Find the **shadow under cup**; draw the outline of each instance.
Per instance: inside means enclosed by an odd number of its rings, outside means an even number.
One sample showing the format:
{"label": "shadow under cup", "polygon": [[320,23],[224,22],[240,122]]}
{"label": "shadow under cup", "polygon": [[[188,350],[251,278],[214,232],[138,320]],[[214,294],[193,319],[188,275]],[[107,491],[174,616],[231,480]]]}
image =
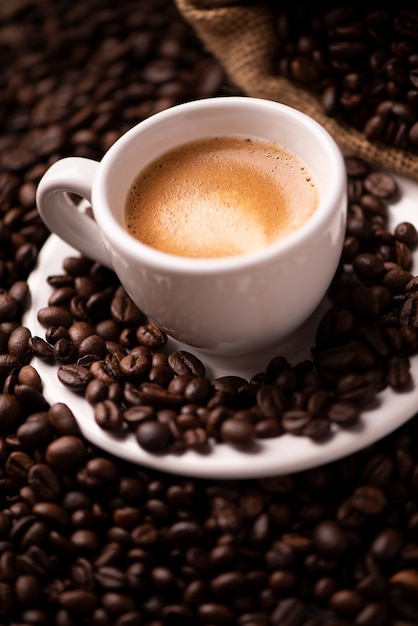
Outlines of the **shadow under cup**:
{"label": "shadow under cup", "polygon": [[[92,203],[96,221],[104,237],[111,263],[128,293],[146,315],[168,334],[191,347],[219,355],[233,356],[257,352],[289,335],[306,320],[322,300],[339,262],[345,232],[346,202],[345,170],[343,158],[336,144],[326,131],[312,119],[292,108],[274,102],[244,97],[225,97],[186,103],[154,115],[129,131],[112,146],[102,160],[92,192]],[[305,163],[314,176],[319,195],[319,205],[313,215],[294,233],[258,252],[232,257],[209,259],[190,259],[164,253],[142,244],[128,233],[124,225],[125,202],[128,190],[140,171],[164,153],[180,145],[208,137],[232,135],[251,137],[276,143],[294,154]]]}

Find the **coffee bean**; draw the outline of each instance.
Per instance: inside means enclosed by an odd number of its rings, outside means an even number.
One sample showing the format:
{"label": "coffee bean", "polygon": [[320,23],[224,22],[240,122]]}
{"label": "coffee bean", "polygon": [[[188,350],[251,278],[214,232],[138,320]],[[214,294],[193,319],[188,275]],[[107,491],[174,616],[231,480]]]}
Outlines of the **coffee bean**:
{"label": "coffee bean", "polygon": [[329,605],[338,615],[350,618],[355,616],[363,608],[364,602],[359,593],[354,590],[349,590],[341,589],[336,591],[329,599]]}
{"label": "coffee bean", "polygon": [[68,274],[73,277],[82,276],[88,275],[91,269],[92,265],[92,261],[82,256],[68,256],[63,262],[63,270]]}
{"label": "coffee bean", "polygon": [[38,517],[46,522],[50,523],[54,526],[62,527],[66,527],[69,521],[67,514],[63,508],[56,504],[49,502],[38,502],[33,506],[32,512]]}
{"label": "coffee bean", "polygon": [[144,379],[147,373],[149,376],[150,368],[150,363],[149,359],[145,356],[133,354],[125,355],[121,360],[119,364],[119,368],[123,376],[129,380],[138,382]]}
{"label": "coffee bean", "polygon": [[102,380],[95,378],[93,378],[87,385],[84,391],[84,397],[89,403],[93,405],[106,399],[108,399],[109,393],[109,386]]}
{"label": "coffee bean", "polygon": [[401,324],[406,326],[410,326],[414,328],[418,327],[418,315],[416,302],[413,297],[408,297],[402,305],[399,315],[399,319]]}
{"label": "coffee bean", "polygon": [[77,348],[68,338],[62,338],[55,341],[53,347],[53,355],[55,362],[65,364],[72,364],[76,362],[78,358],[78,352]]}
{"label": "coffee bean", "polygon": [[54,360],[53,350],[51,346],[45,340],[40,337],[33,336],[28,339],[28,347],[32,354],[43,361],[48,362],[53,362]]}
{"label": "coffee bean", "polygon": [[205,366],[196,356],[186,351],[183,350],[176,352],[169,355],[168,364],[173,371],[178,375],[188,375],[204,377],[205,375]]}
{"label": "coffee bean", "polygon": [[374,557],[380,560],[383,560],[395,558],[401,550],[404,540],[402,535],[399,530],[392,528],[394,529],[386,529],[374,538],[371,548]]}
{"label": "coffee bean", "polygon": [[42,392],[42,381],[40,376],[36,369],[31,365],[25,365],[19,370],[17,382],[20,384],[25,385],[32,387],[38,391]]}
{"label": "coffee bean", "polygon": [[96,580],[103,589],[115,590],[124,589],[126,585],[126,575],[122,572],[116,568],[108,566],[102,566],[97,569],[94,575]]}
{"label": "coffee bean", "polygon": [[164,332],[152,324],[148,324],[144,325],[140,325],[136,331],[136,336],[137,340],[141,345],[155,349],[159,349],[163,347],[167,341],[167,337]]}
{"label": "coffee bean", "polygon": [[262,415],[268,418],[279,418],[287,407],[288,401],[282,390],[274,386],[267,385],[261,387],[257,392],[257,405]]}
{"label": "coffee bean", "polygon": [[[362,131],[371,142],[377,141],[413,151],[416,137],[413,95],[409,92],[415,83],[415,67],[410,67],[408,61],[415,51],[411,38],[412,26],[404,27],[406,20],[402,7],[392,7],[379,13],[379,18],[374,19],[378,12],[371,9],[368,14],[360,8],[341,11],[340,22],[334,27],[333,10],[320,10],[304,3],[295,7],[289,6],[277,8],[276,33],[278,42],[276,67],[277,72],[296,84],[308,85],[320,100],[325,113]],[[379,174],[369,182],[375,193],[393,193],[393,182]],[[313,37],[316,45],[304,46]],[[362,62],[365,57],[371,60],[367,65]],[[387,46],[381,46],[382,41],[387,42]]]}
{"label": "coffee bean", "polygon": [[115,296],[112,300],[110,306],[110,310],[112,317],[118,324],[122,324],[128,327],[134,326],[138,324],[142,316],[141,312],[127,295],[123,296]]}
{"label": "coffee bean", "polygon": [[48,299],[48,306],[59,307],[66,306],[71,300],[74,296],[76,292],[73,286],[65,285],[56,289],[55,289]]}
{"label": "coffee bean", "polygon": [[351,502],[354,507],[361,512],[367,515],[375,515],[381,513],[384,509],[386,505],[386,499],[384,494],[381,489],[379,489],[373,486],[363,486],[356,489],[351,498]]}
{"label": "coffee bean", "polygon": [[348,542],[346,534],[339,524],[333,520],[322,520],[315,528],[313,538],[316,547],[320,554],[325,557],[338,558],[345,552],[348,546]]}
{"label": "coffee bean", "polygon": [[58,599],[60,606],[68,610],[71,614],[79,616],[90,615],[98,603],[98,599],[92,592],[87,591],[81,590],[70,590],[62,592]]}
{"label": "coffee bean", "polygon": [[94,411],[94,418],[96,422],[103,430],[108,431],[120,432],[123,421],[123,416],[121,408],[114,402],[108,399],[95,404]]}
{"label": "coffee bean", "polygon": [[358,421],[359,417],[359,410],[356,404],[347,400],[342,402],[336,402],[331,405],[328,410],[328,416],[330,420],[339,424],[354,424]]}
{"label": "coffee bean", "polygon": [[136,437],[139,444],[145,450],[149,452],[160,453],[168,450],[169,446],[173,440],[172,433],[168,425],[157,421],[151,421],[147,420],[139,425],[136,431]]}
{"label": "coffee bean", "polygon": [[23,421],[23,410],[21,404],[13,394],[0,394],[0,434],[7,435],[17,426]]}
{"label": "coffee bean", "polygon": [[303,432],[308,426],[310,421],[310,417],[309,413],[305,410],[301,409],[291,409],[284,411],[284,412],[281,418],[281,423],[283,428],[285,432],[293,434],[299,434]]}
{"label": "coffee bean", "polygon": [[394,234],[397,240],[407,244],[409,248],[413,250],[416,248],[418,241],[418,236],[417,231],[414,225],[409,222],[402,222],[395,227]]}
{"label": "coffee bean", "polygon": [[255,434],[253,425],[248,421],[232,417],[224,420],[220,427],[220,438],[221,440],[240,447],[246,447],[254,445]]}
{"label": "coffee bean", "polygon": [[98,378],[107,384],[110,384],[119,381],[121,376],[119,363],[120,361],[117,355],[108,355],[103,359],[93,361],[89,369],[84,373],[88,383],[92,377]]}
{"label": "coffee bean", "polygon": [[[259,439],[267,439],[276,437],[281,435],[284,431],[281,422],[277,419],[271,418],[269,419],[260,419],[254,426],[255,435]],[[312,436],[308,433],[306,433],[307,438],[308,437]]]}
{"label": "coffee bean", "polygon": [[80,434],[80,430],[76,420],[72,412],[65,404],[57,402],[52,405],[51,406],[48,411],[48,420],[56,432],[61,435],[74,435],[76,436]]}
{"label": "coffee bean", "polygon": [[342,345],[323,350],[319,350],[315,356],[315,363],[318,370],[322,376],[333,378],[338,375],[342,376],[348,372],[354,372],[359,371],[373,367],[376,361],[374,356],[365,343],[358,340],[351,340]]}
{"label": "coffee bean", "polygon": [[204,377],[194,377],[185,385],[184,392],[185,401],[192,402],[205,404],[211,396],[213,392],[213,388],[212,384],[210,380]]}
{"label": "coffee bean", "polygon": [[41,463],[31,464],[28,473],[28,484],[33,490],[37,497],[46,501],[49,500],[55,500],[61,492],[61,484],[58,476],[52,468],[45,464]]}
{"label": "coffee bean", "polygon": [[149,370],[147,378],[150,382],[155,383],[161,386],[166,387],[173,378],[173,372],[168,366],[160,365],[158,366],[154,366]]}
{"label": "coffee bean", "polygon": [[75,294],[71,299],[69,306],[69,312],[68,310],[72,322],[73,320],[80,321],[88,321],[87,300],[82,296]]}
{"label": "coffee bean", "polygon": [[370,172],[364,180],[364,185],[367,190],[375,196],[387,199],[394,198],[398,192],[398,186],[394,177],[386,173],[380,172]]}
{"label": "coffee bean", "polygon": [[6,462],[5,469],[7,475],[17,482],[23,483],[27,481],[28,472],[34,463],[31,457],[27,454],[23,452],[17,451],[11,453]]}
{"label": "coffee bean", "polygon": [[391,577],[389,581],[391,585],[395,586],[395,585],[410,591],[410,592],[415,593],[417,588],[418,582],[418,578],[414,570],[400,570]]}
{"label": "coffee bean", "polygon": [[377,256],[370,253],[360,253],[353,258],[352,263],[353,268],[359,278],[364,281],[371,280],[378,281],[384,272],[384,265],[382,259]]}
{"label": "coffee bean", "polygon": [[36,449],[36,448],[45,444],[50,440],[52,433],[52,428],[49,421],[47,412],[38,412],[29,416],[21,426],[17,429],[16,433],[19,440],[20,444],[24,450]]}
{"label": "coffee bean", "polygon": [[74,321],[68,328],[69,339],[78,347],[85,339],[96,333],[94,326],[88,322],[84,321]]}
{"label": "coffee bean", "polygon": [[303,602],[295,598],[286,598],[279,601],[272,614],[272,619],[278,623],[289,624],[296,623],[302,619],[305,612],[306,612],[305,607]]}
{"label": "coffee bean", "polygon": [[72,325],[73,320],[72,316],[69,311],[62,307],[58,306],[50,306],[39,309],[37,317],[40,324],[46,328],[50,326],[63,326],[64,328],[68,328]]}
{"label": "coffee bean", "polygon": [[389,362],[388,379],[388,383],[393,390],[404,391],[411,389],[412,383],[413,385],[410,369],[410,364],[407,357],[395,357]]}
{"label": "coffee bean", "polygon": [[58,370],[58,379],[67,387],[76,392],[81,392],[85,390],[88,384],[92,379],[94,374],[88,368],[72,363],[71,364],[61,365]]}
{"label": "coffee bean", "polygon": [[410,270],[412,267],[412,257],[411,252],[407,244],[403,242],[399,242],[397,241],[395,245],[395,255],[396,261],[402,269],[406,270]]}
{"label": "coffee bean", "polygon": [[36,605],[40,598],[41,594],[41,586],[36,577],[28,575],[20,575],[15,581],[14,592],[15,590],[16,598],[19,603],[26,607]]}
{"label": "coffee bean", "polygon": [[69,340],[70,337],[67,329],[62,326],[49,326],[46,330],[45,334],[45,338],[47,342],[53,346],[60,340],[63,339]]}
{"label": "coffee bean", "polygon": [[[328,293],[334,305],[319,325],[310,362],[293,366],[280,355],[247,382],[235,375],[212,382],[194,365],[181,374],[169,366],[165,335],[142,320],[137,322],[113,272],[77,255],[64,260],[63,271],[47,279],[54,294],[48,304],[78,317],[67,329],[52,322],[42,338],[30,337],[19,321],[29,292],[24,281],[47,234],[33,208],[37,181],[51,162],[70,152],[98,159],[123,130],[154,110],[223,86],[221,70],[187,33],[186,26],[163,0],[133,9],[93,3],[38,12],[34,4],[5,11],[4,26],[30,43],[23,55],[17,54],[18,38],[3,47],[6,68],[4,109],[6,136],[1,142],[0,198],[2,203],[0,280],[3,292],[16,301],[16,311],[0,323],[0,355],[3,391],[0,404],[0,554],[1,622],[72,626],[81,619],[95,626],[206,622],[264,626],[271,623],[316,625],[321,621],[365,624],[415,621],[416,499],[418,484],[415,449],[416,429],[414,418],[386,440],[330,465],[289,475],[246,481],[196,481],[113,460],[83,440],[73,413],[63,404],[41,405],[42,383],[25,350],[52,363],[68,356],[64,350],[54,355],[52,348],[63,338],[78,348],[76,365],[88,368],[112,354],[97,379],[77,391],[95,404],[108,401],[126,416],[116,436],[147,422],[163,427],[169,441],[157,455],[199,446],[210,436],[210,447],[220,440],[221,426],[231,419],[242,430],[250,425],[256,438],[282,436],[282,415],[311,416],[299,438],[317,426],[318,440],[357,423],[364,403],[373,403],[378,392],[388,385],[407,389],[409,358],[417,353],[414,277],[410,252],[416,248],[416,232],[406,223],[390,231],[386,204],[397,201],[399,191],[384,174],[360,159],[346,158],[349,203],[344,258]],[[405,148],[412,137],[418,103],[414,84],[417,65],[411,15],[391,7],[332,7],[317,21],[318,6],[290,7],[299,13],[297,29],[283,31],[280,39],[286,49],[288,76],[320,89],[332,115],[346,114],[360,129],[375,124],[372,136]],[[367,40],[369,66],[359,68],[356,53]],[[353,306],[355,289],[370,288],[359,309]],[[133,363],[145,357],[149,365],[138,378]],[[386,305],[379,308],[382,286],[391,293]],[[287,45],[291,32],[298,34],[297,46]],[[332,61],[332,81],[323,78]],[[315,37],[303,28],[315,23]],[[71,58],[56,51],[72,48]],[[67,436],[79,443],[62,443]]]}
{"label": "coffee bean", "polygon": [[80,466],[84,461],[86,457],[86,447],[81,439],[72,435],[64,435],[50,443],[46,450],[45,457],[48,463],[56,470],[69,470]]}
{"label": "coffee bean", "polygon": [[23,364],[18,357],[7,353],[3,354],[0,354],[0,375],[3,380],[8,376],[12,374],[12,372],[17,371],[21,368]]}
{"label": "coffee bean", "polygon": [[105,484],[114,481],[118,478],[118,471],[114,463],[110,460],[103,457],[98,457],[88,461],[86,466],[86,470],[90,478],[95,480],[98,486],[104,487]]}
{"label": "coffee bean", "polygon": [[45,398],[40,391],[31,386],[23,384],[16,384],[14,387],[14,391],[15,395],[21,404],[24,410],[29,411],[44,411],[48,410],[49,406],[48,402]]}
{"label": "coffee bean", "polygon": [[357,613],[356,618],[356,623],[359,626],[372,626],[375,624],[384,623],[387,619],[387,608],[383,606],[377,602],[373,603],[369,603]]}
{"label": "coffee bean", "polygon": [[18,309],[18,303],[16,299],[10,295],[3,292],[0,296],[0,321],[3,322],[11,319],[15,317],[17,313]]}
{"label": "coffee bean", "polygon": [[29,339],[31,334],[28,328],[22,327],[16,327],[12,332],[9,338],[7,347],[9,353],[17,357],[21,362],[26,364],[29,363],[30,357],[29,343]]}
{"label": "coffee bean", "polygon": [[412,278],[411,272],[404,270],[399,266],[395,268],[388,271],[385,275],[383,279],[383,285],[389,289],[393,294],[399,294],[403,293],[406,286]]}
{"label": "coffee bean", "polygon": [[203,623],[218,625],[228,625],[234,623],[234,613],[228,606],[224,604],[212,603],[205,603],[199,606],[198,613],[199,620]]}
{"label": "coffee bean", "polygon": [[179,394],[171,393],[156,383],[142,383],[140,386],[138,391],[140,400],[144,404],[149,405],[157,409],[173,408],[175,409],[181,407],[184,401],[182,396]]}
{"label": "coffee bean", "polygon": [[388,289],[379,285],[375,285],[371,287],[361,286],[356,289],[353,295],[353,304],[358,313],[369,319],[376,319],[384,313],[390,306],[392,302],[392,295]]}
{"label": "coffee bean", "polygon": [[88,355],[93,355],[103,359],[106,355],[106,344],[104,340],[101,336],[97,335],[89,335],[89,336],[81,340],[78,346],[78,356],[81,358]]}

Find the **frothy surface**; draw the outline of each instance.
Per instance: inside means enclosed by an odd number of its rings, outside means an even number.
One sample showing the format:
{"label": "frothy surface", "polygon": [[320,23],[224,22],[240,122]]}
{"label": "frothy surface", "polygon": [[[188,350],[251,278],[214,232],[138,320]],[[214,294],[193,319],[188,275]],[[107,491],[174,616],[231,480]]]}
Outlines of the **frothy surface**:
{"label": "frothy surface", "polygon": [[238,255],[266,247],[301,225],[315,210],[318,200],[318,193],[311,174],[300,160],[274,144],[237,137],[218,137],[186,144],[165,154],[140,173],[129,192],[126,203],[126,227],[131,234],[144,243],[163,251],[182,256],[206,258]]}

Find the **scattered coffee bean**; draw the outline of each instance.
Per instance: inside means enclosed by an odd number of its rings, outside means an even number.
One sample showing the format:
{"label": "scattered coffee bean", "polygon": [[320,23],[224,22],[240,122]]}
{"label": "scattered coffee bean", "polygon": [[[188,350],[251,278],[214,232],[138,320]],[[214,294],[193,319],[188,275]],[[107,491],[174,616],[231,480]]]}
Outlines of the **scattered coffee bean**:
{"label": "scattered coffee bean", "polygon": [[97,424],[104,430],[108,431],[121,432],[123,424],[123,418],[122,409],[114,402],[108,399],[96,403],[94,409],[94,418]]}
{"label": "scattered coffee bean", "polygon": [[52,435],[52,428],[48,420],[48,416],[47,412],[39,412],[37,413],[32,413],[17,430],[16,433],[20,444],[23,450],[35,449],[49,442]]}
{"label": "scattered coffee bean", "polygon": [[138,327],[136,331],[136,337],[140,345],[156,349],[160,349],[166,344],[167,338],[164,332],[152,324],[146,324]]}
{"label": "scattered coffee bean", "polygon": [[92,379],[93,376],[88,368],[75,364],[70,364],[68,365],[60,365],[58,372],[58,379],[67,387],[76,392],[80,392],[84,391],[88,384]]}
{"label": "scattered coffee bean", "polygon": [[66,470],[80,466],[86,457],[86,449],[83,441],[79,438],[72,435],[63,435],[50,443],[45,452],[45,457],[48,463],[56,470]]}
{"label": "scattered coffee bean", "polygon": [[222,441],[241,447],[250,447],[253,445],[255,438],[254,426],[248,421],[231,417],[223,421],[220,427],[220,437]]}
{"label": "scattered coffee bean", "polygon": [[408,222],[402,222],[396,226],[394,231],[394,235],[397,240],[407,244],[410,249],[415,250],[418,243],[418,234],[416,229],[414,225]]}
{"label": "scattered coffee bean", "polygon": [[65,328],[69,328],[73,321],[73,317],[69,311],[63,307],[59,306],[48,306],[39,310],[38,315],[38,319],[41,325],[45,327],[54,326],[62,326]]}
{"label": "scattered coffee bean", "polygon": [[175,373],[179,375],[190,375],[203,377],[205,374],[205,366],[196,356],[186,351],[182,350],[182,351],[175,352],[169,355],[168,364]]}
{"label": "scattered coffee bean", "polygon": [[74,416],[68,407],[64,404],[59,402],[52,405],[48,410],[48,420],[56,432],[61,435],[72,435],[76,436],[80,434],[80,430],[77,422]]}
{"label": "scattered coffee bean", "polygon": [[[343,460],[296,474],[253,480],[201,480],[162,473],[113,458],[85,440],[69,407],[40,400],[43,383],[25,355],[26,340],[30,354],[57,363],[52,349],[62,338],[72,343],[78,352],[72,364],[91,370],[92,363],[112,356],[81,392],[94,404],[110,401],[124,416],[119,436],[152,423],[151,432],[142,432],[143,441],[156,448],[150,454],[181,454],[189,446],[201,454],[210,452],[205,440],[247,451],[249,464],[259,439],[283,435],[282,416],[294,425],[309,417],[306,427],[294,436],[327,437],[327,429],[353,428],[360,416],[364,400],[372,403],[387,383],[408,394],[408,358],[418,353],[414,305],[415,282],[407,252],[416,249],[416,231],[406,223],[389,232],[385,205],[398,199],[395,183],[363,160],[346,158],[350,214],[343,261],[329,292],[334,305],[318,326],[312,362],[293,365],[280,355],[247,382],[234,376],[210,381],[199,364],[180,359],[174,369],[168,365],[164,335],[134,315],[113,273],[83,257],[69,257],[48,282],[57,299],[47,303],[72,312],[68,329],[52,321],[43,338],[29,337],[20,320],[28,294],[26,277],[47,234],[34,208],[35,185],[48,165],[67,153],[99,158],[116,138],[141,118],[181,100],[218,93],[224,75],[167,0],[114,5],[107,0],[81,4],[23,1],[3,8],[0,32],[4,65],[2,113],[6,135],[0,138],[0,280],[7,319],[0,320],[1,393],[0,398],[0,622],[9,624],[123,626],[174,624],[301,625],[305,626],[417,624],[417,495],[418,489],[417,427],[415,418],[387,438]],[[329,9],[324,20],[334,67],[328,105],[338,110],[344,105],[352,116],[362,84],[366,97],[378,99],[384,82],[392,93],[390,105],[377,105],[374,132],[400,143],[415,132],[411,112],[395,92],[395,80],[406,79],[399,59],[408,60],[408,80],[415,81],[415,10],[396,7],[396,41],[379,37],[392,8],[343,5]],[[317,39],[300,36],[292,71],[304,82],[318,79]],[[358,286],[386,288],[393,298],[376,318],[353,308],[353,295]],[[379,80],[373,84],[346,64],[359,64],[365,41],[383,43],[367,57]],[[252,430],[254,446],[220,442],[231,421],[235,438]],[[345,367],[333,372],[331,347],[346,355]],[[406,103],[415,110],[413,82]],[[138,360],[144,365],[140,375],[133,365]]]}
{"label": "scattered coffee bean", "polygon": [[15,317],[18,310],[18,304],[15,298],[3,292],[0,296],[0,323],[11,319]]}
{"label": "scattered coffee bean", "polygon": [[149,452],[158,453],[164,452],[168,450],[169,446],[173,439],[171,430],[167,424],[157,421],[148,421],[148,420],[138,425],[136,432],[136,437],[139,444],[145,450]]}
{"label": "scattered coffee bean", "polygon": [[13,394],[4,394],[0,394],[0,433],[3,435],[7,435],[19,426],[24,416],[23,409],[18,399]]}

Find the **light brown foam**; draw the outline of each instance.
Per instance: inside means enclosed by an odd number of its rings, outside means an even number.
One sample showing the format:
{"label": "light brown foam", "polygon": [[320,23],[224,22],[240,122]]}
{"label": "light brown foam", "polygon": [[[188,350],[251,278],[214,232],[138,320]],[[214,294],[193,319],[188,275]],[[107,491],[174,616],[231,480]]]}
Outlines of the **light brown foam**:
{"label": "light brown foam", "polygon": [[186,144],[165,154],[140,173],[129,191],[125,208],[126,228],[133,236],[154,248],[177,255],[200,258],[217,257],[238,255],[263,248],[293,231],[306,221],[316,208],[318,201],[318,192],[312,176],[303,163],[290,153],[274,144],[237,137],[218,137]]}

